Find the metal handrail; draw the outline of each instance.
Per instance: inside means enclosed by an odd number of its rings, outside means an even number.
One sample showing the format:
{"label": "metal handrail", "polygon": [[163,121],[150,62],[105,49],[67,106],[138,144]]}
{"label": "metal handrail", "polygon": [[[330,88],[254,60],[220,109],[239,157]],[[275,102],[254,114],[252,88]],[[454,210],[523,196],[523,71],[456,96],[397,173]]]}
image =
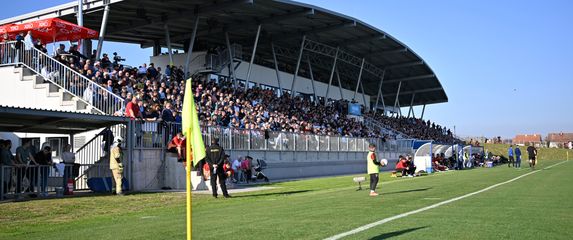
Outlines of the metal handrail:
{"label": "metal handrail", "polygon": [[[20,51],[14,48],[15,41],[8,42],[0,43],[0,47],[2,55],[1,60],[1,64],[23,64],[32,71],[75,97],[79,100],[91,106],[101,113],[112,115],[123,108],[124,104],[124,100],[119,96],[84,76],[68,66],[56,60],[45,53],[31,46],[27,51],[26,46],[24,42]],[[91,96],[85,96],[86,90],[91,91]]]}

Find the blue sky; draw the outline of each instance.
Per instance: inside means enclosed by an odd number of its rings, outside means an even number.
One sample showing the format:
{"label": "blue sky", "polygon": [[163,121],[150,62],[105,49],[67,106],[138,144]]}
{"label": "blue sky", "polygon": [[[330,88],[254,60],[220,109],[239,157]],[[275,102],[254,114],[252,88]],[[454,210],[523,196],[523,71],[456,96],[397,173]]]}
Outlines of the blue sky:
{"label": "blue sky", "polygon": [[[386,32],[404,43],[423,58],[437,74],[449,97],[449,102],[427,106],[425,117],[451,128],[455,125],[457,134],[463,136],[497,136],[510,137],[520,133],[573,132],[573,27],[573,1],[563,0],[534,1],[530,0],[513,0],[499,1],[491,0],[469,1],[443,0],[364,0],[358,1],[336,0],[304,0],[303,2],[338,12],[361,20]],[[42,1],[21,0],[11,2],[0,15],[2,19],[68,2],[64,0]],[[106,43],[103,51],[111,52],[121,49],[120,54],[128,60],[128,64],[137,65],[148,61],[151,50],[122,44]],[[419,116],[421,108],[415,108]]]}

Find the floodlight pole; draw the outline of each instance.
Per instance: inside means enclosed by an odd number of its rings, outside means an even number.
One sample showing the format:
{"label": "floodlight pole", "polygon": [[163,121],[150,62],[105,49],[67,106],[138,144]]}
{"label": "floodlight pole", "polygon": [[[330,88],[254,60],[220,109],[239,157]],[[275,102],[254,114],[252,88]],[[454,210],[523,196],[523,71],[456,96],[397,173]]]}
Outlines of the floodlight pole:
{"label": "floodlight pole", "polygon": [[365,61],[364,57],[363,59],[362,57],[362,61],[360,69],[357,83],[354,94],[352,99],[354,99],[355,100],[361,80],[363,69]]}
{"label": "floodlight pole", "polygon": [[331,73],[329,79],[329,84],[328,84],[326,92],[324,102],[325,107],[327,103],[328,102],[328,98],[330,87],[332,84],[332,82],[334,75],[336,67],[337,59],[338,57],[339,47],[337,47],[336,51],[332,68]]}
{"label": "floodlight pole", "polygon": [[306,35],[303,35],[300,48],[296,66],[295,71],[293,75],[293,78],[291,88],[291,97],[293,97],[295,96],[294,92],[295,93],[294,89],[296,80],[300,66],[300,62],[301,62],[305,44],[306,39]]}
{"label": "floodlight pole", "polygon": [[275,69],[276,74],[278,83],[279,91],[279,95],[280,97],[283,93],[283,91],[281,83],[280,74],[278,66],[278,62],[277,60],[276,53],[275,49],[274,44],[275,43],[271,42],[271,47],[273,58]]}
{"label": "floodlight pole", "polygon": [[106,4],[104,8],[104,12],[102,18],[102,22],[99,35],[97,49],[97,54],[96,60],[99,60],[101,56],[101,52],[105,34],[107,23],[109,13],[110,9],[109,4]]}
{"label": "floodlight pole", "polygon": [[257,30],[256,36],[252,52],[251,57],[248,68],[246,79],[246,83],[245,90],[249,88],[249,82],[252,66],[254,62],[256,51],[259,39],[261,29],[262,25],[260,24],[259,23]]}
{"label": "floodlight pole", "polygon": [[342,87],[341,82],[339,75],[339,72],[337,68],[336,70],[336,74],[338,85],[339,83],[340,99],[342,100],[344,99]]}
{"label": "floodlight pole", "polygon": [[413,116],[414,115],[413,110],[413,104],[415,96],[415,91],[412,95],[411,101],[408,113],[408,117],[409,119],[411,112]]}
{"label": "floodlight pole", "polygon": [[315,82],[314,78],[311,64],[310,59],[307,55],[307,62],[309,70],[311,82],[312,88],[313,90],[314,104],[316,107],[318,100],[317,102],[317,98],[315,86]]}
{"label": "floodlight pole", "polygon": [[[170,62],[169,63],[170,66],[173,66],[173,56],[171,43],[170,39],[170,35],[169,28],[167,23],[165,23],[164,26],[165,32],[165,36],[166,42],[168,49],[168,54]],[[185,74],[187,74],[186,72]]]}
{"label": "floodlight pole", "polygon": [[194,46],[196,35],[198,27],[199,19],[199,13],[197,13],[195,19],[193,30],[189,44],[185,63],[185,68],[184,66],[185,72],[185,76],[190,77],[189,74],[190,76],[189,70],[190,72],[190,63],[192,55],[192,51]]}
{"label": "floodlight pole", "polygon": [[[374,110],[375,113],[377,111],[380,98],[381,98],[382,98],[382,101],[385,101],[383,100],[383,96],[381,97],[382,93],[382,87],[385,76],[386,69],[382,73],[381,80],[379,86],[378,94],[377,95],[376,102]],[[385,106],[384,102],[383,103],[383,109],[384,107],[383,114],[384,116],[385,114]]]}
{"label": "floodlight pole", "polygon": [[233,54],[231,51],[231,47],[229,35],[227,31],[225,33],[225,39],[228,51],[228,53],[230,61],[229,66],[230,76],[233,82],[234,86],[234,91],[237,87],[237,80],[236,80],[234,63]]}
{"label": "floodlight pole", "polygon": [[424,104],[423,107],[420,119],[423,120],[423,118],[425,110],[426,104]]}
{"label": "floodlight pole", "polygon": [[[394,111],[396,111],[396,107],[399,106],[399,95],[402,83],[402,81],[400,81],[399,84],[396,95],[394,106]],[[400,112],[400,117],[401,115],[401,110]]]}

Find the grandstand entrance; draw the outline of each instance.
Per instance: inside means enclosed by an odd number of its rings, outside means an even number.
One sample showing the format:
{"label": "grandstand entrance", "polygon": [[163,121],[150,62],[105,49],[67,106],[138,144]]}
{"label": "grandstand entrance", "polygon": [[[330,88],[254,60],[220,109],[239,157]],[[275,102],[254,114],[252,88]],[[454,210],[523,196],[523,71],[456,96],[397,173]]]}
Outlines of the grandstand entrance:
{"label": "grandstand entrance", "polygon": [[[131,177],[131,169],[133,146],[133,137],[132,125],[129,119],[121,117],[102,115],[23,108],[0,106],[0,138],[12,141],[11,153],[16,153],[15,149],[25,142],[30,141],[32,148],[38,150],[47,143],[52,147],[52,160],[56,163],[62,163],[60,157],[63,145],[67,145],[68,140],[75,157],[74,172],[73,177],[75,190],[88,190],[87,182],[89,178],[100,177],[106,177],[110,171],[105,158],[102,154],[102,141],[99,133],[101,129],[111,129],[117,137],[121,135],[125,140],[126,165],[125,178],[129,181]],[[47,186],[47,190],[52,195],[56,195],[56,190],[64,185],[62,170],[58,168],[58,164],[53,165],[13,165],[1,165],[0,178],[3,183],[20,182],[22,186],[15,186],[18,184],[2,184],[0,194],[0,200],[20,196],[39,193],[41,186]],[[44,143],[40,142],[39,134],[50,134],[50,137],[46,137]],[[45,179],[37,176],[48,175]],[[36,185],[36,188],[25,187]],[[86,139],[78,142],[79,138]]]}

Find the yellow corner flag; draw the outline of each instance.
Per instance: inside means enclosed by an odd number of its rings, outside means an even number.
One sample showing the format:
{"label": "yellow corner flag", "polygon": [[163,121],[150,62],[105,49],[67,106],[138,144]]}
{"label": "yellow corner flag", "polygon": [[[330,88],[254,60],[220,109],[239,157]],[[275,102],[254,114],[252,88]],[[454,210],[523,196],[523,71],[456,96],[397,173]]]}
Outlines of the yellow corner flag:
{"label": "yellow corner flag", "polygon": [[[191,185],[191,167],[195,165],[206,156],[205,146],[203,140],[192,92],[192,80],[191,78],[186,81],[184,98],[182,116],[182,129],[186,139],[186,180],[187,202],[187,239],[192,240],[192,208]],[[191,165],[191,160],[193,161],[193,165]]]}

